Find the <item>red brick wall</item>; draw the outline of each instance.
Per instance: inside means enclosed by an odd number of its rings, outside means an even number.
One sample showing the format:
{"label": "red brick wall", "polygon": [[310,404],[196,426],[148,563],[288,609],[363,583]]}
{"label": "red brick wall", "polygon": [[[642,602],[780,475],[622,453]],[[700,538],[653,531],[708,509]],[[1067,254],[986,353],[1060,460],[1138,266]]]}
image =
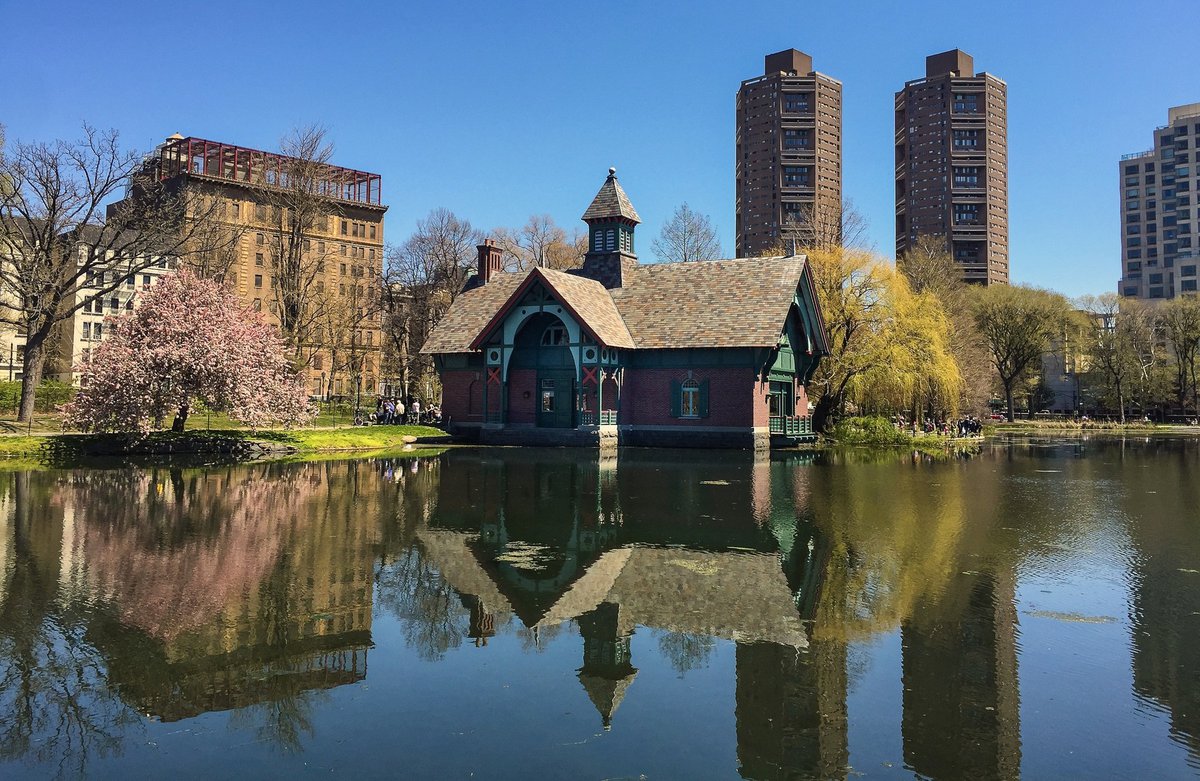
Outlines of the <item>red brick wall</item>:
{"label": "red brick wall", "polygon": [[769,425],[770,410],[769,406],[770,382],[761,382],[761,375],[757,375],[754,387],[754,393],[752,405],[753,413],[753,423],[755,427],[763,428]]}
{"label": "red brick wall", "polygon": [[[507,420],[509,425],[536,425],[537,395],[537,369],[511,369],[508,374],[509,402]],[[529,397],[525,399],[525,393],[529,393]]]}
{"label": "red brick wall", "polygon": [[447,370],[442,373],[442,399],[441,404],[443,415],[459,422],[482,421],[483,417],[477,401],[474,414],[471,412],[470,397],[472,382],[479,381],[478,389],[482,386],[483,371],[474,370]]}
{"label": "red brick wall", "polygon": [[678,419],[670,416],[672,380],[682,381],[688,378],[687,370],[675,369],[626,369],[625,383],[621,399],[621,424],[655,425],[747,427],[758,425],[759,403],[763,406],[761,426],[766,426],[766,399],[764,394],[760,400],[759,386],[754,370],[747,368],[692,369],[692,378],[698,381],[709,380],[709,417],[699,419]]}
{"label": "red brick wall", "polygon": [[603,396],[602,401],[604,410],[613,410],[617,408],[617,402],[619,390],[615,379],[607,378],[603,382]]}

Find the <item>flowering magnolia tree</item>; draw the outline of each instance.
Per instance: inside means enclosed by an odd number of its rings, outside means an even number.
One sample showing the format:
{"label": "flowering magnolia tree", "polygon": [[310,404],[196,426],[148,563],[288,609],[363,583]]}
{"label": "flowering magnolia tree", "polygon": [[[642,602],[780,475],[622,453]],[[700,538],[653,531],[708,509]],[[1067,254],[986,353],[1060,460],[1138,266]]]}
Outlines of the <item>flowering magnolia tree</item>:
{"label": "flowering magnolia tree", "polygon": [[174,416],[172,430],[182,431],[191,407],[199,400],[212,410],[224,411],[252,427],[272,423],[292,424],[306,420],[316,412],[308,402],[302,379],[286,359],[281,339],[259,314],[242,305],[221,285],[184,270],[162,278],[159,284],[144,293],[136,310],[115,318],[110,337],[95,348],[81,366],[82,386],[75,399],[63,407],[67,425],[86,431],[146,431],[161,427],[168,415]]}

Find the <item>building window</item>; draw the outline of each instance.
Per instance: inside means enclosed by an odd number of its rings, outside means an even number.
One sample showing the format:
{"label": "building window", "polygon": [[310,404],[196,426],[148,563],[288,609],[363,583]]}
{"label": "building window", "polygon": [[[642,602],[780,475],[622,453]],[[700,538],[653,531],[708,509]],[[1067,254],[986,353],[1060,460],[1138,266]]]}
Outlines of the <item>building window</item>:
{"label": "building window", "polygon": [[255,244],[258,246],[263,246],[265,243],[265,235],[262,233],[256,233],[255,238]]}
{"label": "building window", "polygon": [[92,334],[94,340],[98,341],[102,339],[103,333],[103,323],[98,322],[94,324]]}
{"label": "building window", "polygon": [[370,227],[370,236],[368,236],[372,239],[376,239],[376,226],[372,224]]}
{"label": "building window", "polygon": [[1197,265],[1186,265],[1181,267],[1181,275],[1186,276],[1196,276],[1197,270]]}
{"label": "building window", "polygon": [[810,95],[807,93],[784,93],[784,111],[787,113],[795,113],[808,112],[810,108]]}
{"label": "building window", "polygon": [[692,378],[683,382],[681,386],[680,397],[680,417],[687,418],[700,418],[700,384]]}
{"label": "building window", "polygon": [[955,224],[966,224],[970,225],[979,224],[979,204],[954,204],[954,220]]}
{"label": "building window", "polygon": [[240,202],[234,201],[230,203],[232,215],[235,218],[240,218]]}
{"label": "building window", "polygon": [[341,244],[339,247],[339,253],[342,257],[347,255],[347,248],[345,244]]}
{"label": "building window", "polygon": [[260,267],[264,266],[264,253],[255,253],[255,265]]}
{"label": "building window", "polygon": [[261,311],[262,307],[262,303],[261,298],[255,298],[253,301],[253,307],[254,311]]}
{"label": "building window", "polygon": [[1183,291],[1192,292],[1197,291],[1197,280],[1182,280],[1180,288]]}
{"label": "building window", "polygon": [[340,232],[343,236],[347,235],[348,231],[348,224],[346,220],[340,220]]}
{"label": "building window", "polygon": [[811,134],[809,130],[795,129],[784,129],[784,149],[805,149],[811,146]]}
{"label": "building window", "polygon": [[605,247],[607,251],[612,251],[616,249],[616,230],[612,228],[605,230]]}
{"label": "building window", "polygon": [[954,185],[957,187],[977,187],[979,184],[979,168],[975,166],[970,166],[960,167],[956,166],[954,169]]}
{"label": "building window", "polygon": [[110,310],[114,312],[118,311],[120,307],[120,303],[118,297],[112,297],[109,302],[109,306]]}
{"label": "building window", "polygon": [[87,340],[91,340],[91,322],[84,322],[82,325],[82,339]]}
{"label": "building window", "polygon": [[963,130],[953,130],[953,146],[957,149],[973,149],[979,147],[980,131],[977,129],[967,129]]}
{"label": "building window", "polygon": [[134,303],[132,298],[126,301],[125,306],[126,311],[132,311],[134,307]]}
{"label": "building window", "polygon": [[544,330],[541,339],[541,346],[559,346],[568,344],[568,337],[565,327],[561,325],[551,325]]}
{"label": "building window", "polygon": [[954,96],[953,111],[956,113],[978,113],[978,94],[957,94]]}
{"label": "building window", "polygon": [[254,287],[261,289],[262,285],[263,278],[260,274],[254,276]]}
{"label": "building window", "polygon": [[810,185],[810,166],[783,166],[784,186],[793,186],[806,187]]}

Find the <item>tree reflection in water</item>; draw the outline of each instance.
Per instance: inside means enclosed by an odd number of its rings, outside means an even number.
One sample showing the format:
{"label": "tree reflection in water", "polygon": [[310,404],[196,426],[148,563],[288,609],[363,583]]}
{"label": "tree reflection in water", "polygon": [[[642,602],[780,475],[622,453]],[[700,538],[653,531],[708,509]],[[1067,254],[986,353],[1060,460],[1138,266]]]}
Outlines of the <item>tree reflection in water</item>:
{"label": "tree reflection in water", "polygon": [[[996,448],[973,463],[929,464],[921,459],[835,454],[816,459],[632,451],[616,461],[563,451],[455,451],[417,463],[398,459],[155,470],[124,469],[21,473],[0,480],[6,520],[0,538],[0,756],[54,766],[61,775],[82,775],[91,759],[120,752],[151,718],[169,722],[227,710],[229,728],[286,753],[312,750],[339,687],[365,682],[374,620],[383,617],[414,658],[438,662],[468,648],[480,662],[568,647],[572,689],[553,696],[588,698],[605,728],[645,727],[646,713],[680,713],[658,680],[732,663],[737,769],[746,778],[838,777],[850,772],[849,691],[866,675],[877,637],[895,636],[902,693],[893,721],[907,769],[926,777],[1014,777],[1022,767],[1016,577],[1029,556],[1064,544],[1063,511],[1047,512],[1047,496],[1027,489],[1028,457]],[[1135,690],[1170,711],[1177,736],[1196,753],[1194,623],[1197,555],[1174,494],[1152,494],[1154,476],[1145,469],[1130,480],[1128,503]],[[1117,486],[1107,460],[1079,456],[1077,477]],[[550,652],[537,660],[549,670],[564,657]],[[629,698],[645,698],[641,708],[617,709]],[[470,677],[471,665],[443,666]],[[1176,466],[1194,467],[1194,451]]]}

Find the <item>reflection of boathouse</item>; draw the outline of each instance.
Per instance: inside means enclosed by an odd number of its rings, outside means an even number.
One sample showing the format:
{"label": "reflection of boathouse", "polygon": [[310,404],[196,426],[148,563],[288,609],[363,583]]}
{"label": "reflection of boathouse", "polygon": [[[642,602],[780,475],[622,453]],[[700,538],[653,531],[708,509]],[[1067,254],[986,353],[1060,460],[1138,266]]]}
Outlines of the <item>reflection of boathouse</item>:
{"label": "reflection of boathouse", "polygon": [[449,453],[441,473],[438,525],[417,531],[418,543],[427,559],[470,609],[470,636],[485,635],[508,614],[534,634],[550,632],[572,621],[578,626],[583,651],[577,678],[607,729],[625,698],[636,695],[638,671],[630,641],[637,631],[648,628],[682,638],[719,638],[736,643],[736,709],[739,765],[745,778],[793,778],[834,774],[846,765],[846,654],[844,642],[810,642],[809,630],[828,557],[823,541],[797,513],[796,496],[804,494],[804,469],[763,459],[734,459],[641,451],[607,462],[563,451],[515,451],[500,454]]}

